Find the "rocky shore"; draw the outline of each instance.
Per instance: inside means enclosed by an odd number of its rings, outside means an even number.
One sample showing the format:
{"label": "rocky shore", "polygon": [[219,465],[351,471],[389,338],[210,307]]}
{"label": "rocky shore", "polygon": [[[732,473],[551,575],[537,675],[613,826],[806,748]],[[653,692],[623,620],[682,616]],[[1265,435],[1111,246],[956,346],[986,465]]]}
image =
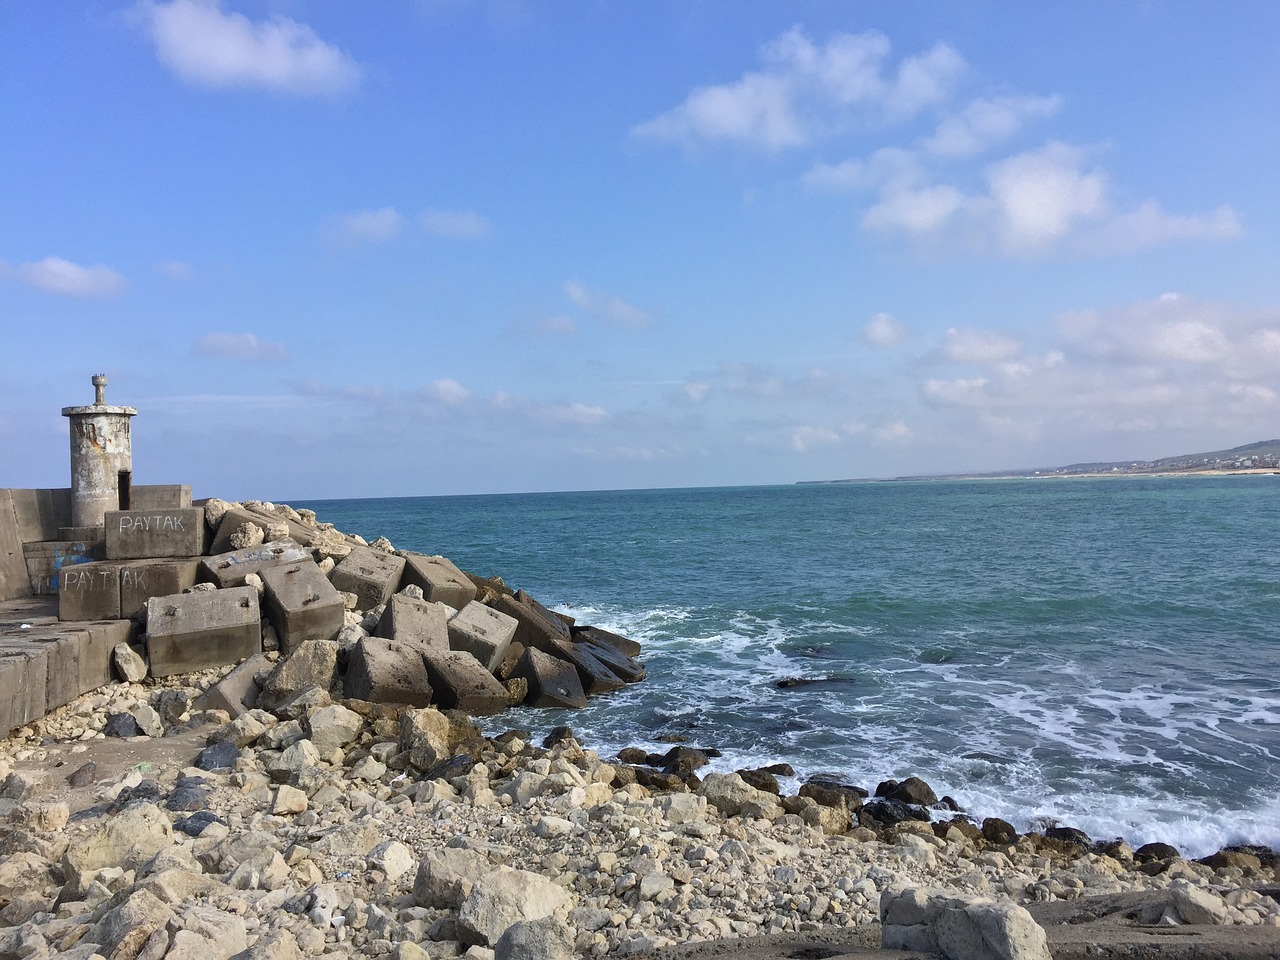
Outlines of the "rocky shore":
{"label": "rocky shore", "polygon": [[[140,958],[451,957],[494,958],[716,953],[731,938],[736,955],[832,957],[882,945],[916,955],[990,957],[1145,956],[1280,956],[1280,880],[1274,851],[1236,848],[1193,862],[1165,844],[1099,843],[1067,827],[1022,836],[1001,820],[971,821],[921,780],[889,781],[871,790],[821,777],[782,797],[783,767],[707,773],[716,751],[678,743],[660,755],[634,748],[601,758],[565,727],[539,738],[453,707],[352,696],[356,690],[394,690],[394,683],[351,685],[352,666],[395,601],[365,608],[348,602],[340,638],[283,643],[243,664],[159,677],[139,673],[80,697],[0,741],[0,957]],[[526,700],[532,685],[511,673],[502,695]],[[489,580],[498,604],[540,610]],[[400,592],[415,610],[425,602],[410,585]]]}

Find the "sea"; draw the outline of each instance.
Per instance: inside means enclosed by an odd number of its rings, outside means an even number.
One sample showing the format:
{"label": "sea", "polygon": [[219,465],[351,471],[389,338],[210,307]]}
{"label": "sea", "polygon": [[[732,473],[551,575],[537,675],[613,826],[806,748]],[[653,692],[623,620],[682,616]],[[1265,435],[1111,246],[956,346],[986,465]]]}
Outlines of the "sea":
{"label": "sea", "polygon": [[1280,847],[1280,476],[1247,476],[885,482],[314,501],[304,504],[345,532],[388,537],[396,548],[446,555],[464,569],[522,588],[550,607],[640,641],[647,679],[575,711],[519,708],[487,720],[486,730],[525,729],[538,736],[563,723],[603,757],[629,745],[665,752],[672,736],[723,752],[710,769],[728,771],[786,761],[796,769],[791,789],[813,773],[835,774],[872,791],[882,780],[919,776],[974,817],[1002,817],[1023,831],[1055,824],[1079,828],[1094,838],[1169,842],[1195,857],[1235,843]]}

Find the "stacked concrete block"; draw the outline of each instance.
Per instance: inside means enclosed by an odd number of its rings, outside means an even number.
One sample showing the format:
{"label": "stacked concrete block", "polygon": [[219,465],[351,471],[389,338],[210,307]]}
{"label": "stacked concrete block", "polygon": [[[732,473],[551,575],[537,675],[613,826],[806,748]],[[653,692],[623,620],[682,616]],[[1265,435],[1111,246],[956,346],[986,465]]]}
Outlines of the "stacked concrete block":
{"label": "stacked concrete block", "polygon": [[83,694],[112,681],[111,652],[116,643],[129,641],[133,633],[133,627],[127,620],[76,624],[72,626],[36,626],[25,633],[23,639],[27,645],[44,650],[47,661],[47,674],[44,698],[47,710],[54,710]]}
{"label": "stacked concrete block", "polygon": [[500,713],[510,704],[507,690],[480,661],[467,652],[433,649],[422,652],[436,705],[442,709],[460,709],[474,716]]}
{"label": "stacked concrete block", "polygon": [[138,619],[143,616],[147,602],[151,597],[181,593],[196,584],[201,562],[196,558],[140,560],[120,565],[120,616],[125,619]]}
{"label": "stacked concrete block", "polygon": [[554,655],[554,641],[571,639],[570,628],[563,621],[540,604],[528,598],[522,600],[514,596],[501,595],[492,599],[488,604],[494,609],[516,620],[518,625],[514,639],[527,647],[541,649]]}
{"label": "stacked concrete block", "polygon": [[208,548],[210,554],[220,554],[243,548],[245,544],[234,544],[233,540],[246,524],[258,527],[265,535],[269,522],[261,516],[238,507],[233,507],[224,513],[211,539]]}
{"label": "stacked concrete block", "polygon": [[384,703],[403,704],[423,708],[432,702],[433,691],[420,649],[375,637],[366,637],[357,642],[350,655],[343,693],[349,698]]}
{"label": "stacked concrete block", "polygon": [[593,696],[621,689],[626,682],[595,655],[593,645],[586,643],[576,643],[569,641],[553,641],[553,654],[574,666],[585,694]]}
{"label": "stacked concrete block", "polygon": [[79,564],[62,568],[59,575],[59,617],[63,620],[97,620],[120,619],[120,564],[105,561]]}
{"label": "stacked concrete block", "polygon": [[357,595],[357,609],[370,610],[388,601],[398,588],[405,565],[404,558],[385,552],[364,547],[357,547],[337,564],[331,575],[331,581],[338,590]]}
{"label": "stacked concrete block", "polygon": [[628,657],[638,657],[642,649],[638,642],[595,626],[573,626],[572,631],[572,636],[575,641],[589,641],[601,645],[609,646]]}
{"label": "stacked concrete block", "polygon": [[105,541],[42,541],[23,544],[23,553],[31,594],[58,596],[60,583],[60,572],[65,566],[105,559]]}
{"label": "stacked concrete block", "polygon": [[11,731],[43,716],[48,710],[46,696],[48,672],[48,652],[45,647],[22,640],[0,638],[0,728],[6,735]]}
{"label": "stacked concrete block", "polygon": [[234,669],[215,685],[206,690],[192,705],[192,710],[223,709],[234,719],[257,705],[261,689],[255,679],[259,672],[272,667],[272,662],[260,653],[250,657]]}
{"label": "stacked concrete block", "polygon": [[477,590],[470,578],[445,557],[406,553],[403,583],[419,586],[423,591],[425,599],[446,604],[459,611],[476,598]]}
{"label": "stacked concrete block", "polygon": [[387,602],[386,607],[376,629],[376,634],[380,637],[424,650],[431,648],[447,650],[449,646],[448,613],[441,605],[395,593]]}
{"label": "stacked concrete block", "polygon": [[0,602],[31,595],[31,588],[24,557],[23,542],[18,526],[10,491],[0,489]]}
{"label": "stacked concrete block", "polygon": [[452,649],[470,653],[491,672],[497,672],[515,636],[518,624],[515,619],[478,602],[474,601],[464,606],[448,622],[448,645]]}
{"label": "stacked concrete block", "polygon": [[577,708],[586,707],[587,701],[575,667],[567,662],[536,648],[527,648],[513,672],[513,676],[525,679],[528,685],[528,694],[524,703],[537,707],[562,707]]}
{"label": "stacked concrete block", "polygon": [[287,540],[212,555],[202,560],[202,576],[220,588],[243,585],[248,574],[260,574],[267,568],[279,565],[294,564],[312,557],[311,551],[295,542]]}
{"label": "stacked concrete block", "polygon": [[305,640],[332,640],[343,627],[345,610],[343,598],[312,559],[300,562],[267,567],[261,570],[268,618],[275,629],[282,648],[287,654]]}
{"label": "stacked concrete block", "polygon": [[182,484],[168,484],[166,485],[134,485],[131,489],[129,508],[138,511],[149,511],[192,507],[192,489],[190,485]]}
{"label": "stacked concrete block", "polygon": [[152,510],[107,511],[104,515],[106,555],[109,560],[201,556],[205,550],[205,525],[203,508],[189,508]]}
{"label": "stacked concrete block", "polygon": [[221,590],[150,598],[147,607],[147,645],[151,674],[157,677],[200,670],[239,661],[261,651],[260,607],[256,590],[248,585]]}

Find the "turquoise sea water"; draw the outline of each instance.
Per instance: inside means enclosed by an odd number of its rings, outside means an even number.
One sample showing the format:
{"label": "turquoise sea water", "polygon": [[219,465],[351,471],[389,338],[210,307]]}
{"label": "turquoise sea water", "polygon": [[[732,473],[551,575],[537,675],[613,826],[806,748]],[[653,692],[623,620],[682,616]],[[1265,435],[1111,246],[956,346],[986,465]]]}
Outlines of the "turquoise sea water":
{"label": "turquoise sea water", "polygon": [[[328,501],[306,504],[344,531],[390,538],[395,547],[444,554],[469,571],[500,576],[546,603],[644,642],[648,680],[574,712],[517,710],[492,723],[541,731],[565,722],[601,754],[673,733],[724,751],[721,769],[786,760],[801,774],[836,771],[871,789],[882,779],[919,775],[977,816],[1001,816],[1024,828],[1047,817],[1100,838],[1161,839],[1197,855],[1237,842],[1280,844],[1280,477],[921,482]],[[776,680],[826,677],[823,683],[778,690]]]}

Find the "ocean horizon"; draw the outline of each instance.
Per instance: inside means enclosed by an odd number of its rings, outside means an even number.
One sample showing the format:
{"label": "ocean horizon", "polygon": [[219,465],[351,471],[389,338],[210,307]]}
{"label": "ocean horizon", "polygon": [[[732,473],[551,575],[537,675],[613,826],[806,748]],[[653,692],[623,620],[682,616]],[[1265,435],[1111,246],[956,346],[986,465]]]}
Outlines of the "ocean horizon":
{"label": "ocean horizon", "polygon": [[1272,475],[1214,477],[982,478],[296,501],[345,532],[388,537],[396,548],[443,554],[471,573],[499,576],[556,609],[642,641],[648,680],[573,711],[515,709],[485,722],[488,729],[524,728],[539,733],[565,723],[602,755],[676,736],[724,752],[713,770],[790,762],[799,776],[831,772],[872,790],[881,780],[920,776],[975,817],[1000,816],[1023,830],[1053,823],[1080,828],[1096,839],[1163,840],[1197,856],[1237,842],[1280,846],[1280,562],[1274,549],[1278,527]]}

